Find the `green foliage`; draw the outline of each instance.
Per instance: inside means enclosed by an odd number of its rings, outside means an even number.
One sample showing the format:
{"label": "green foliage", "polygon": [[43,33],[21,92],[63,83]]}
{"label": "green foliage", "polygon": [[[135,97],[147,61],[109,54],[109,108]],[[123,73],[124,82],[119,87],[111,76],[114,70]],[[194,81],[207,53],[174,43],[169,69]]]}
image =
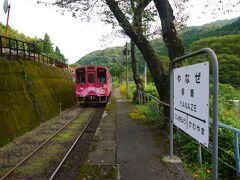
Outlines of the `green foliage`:
{"label": "green foliage", "polygon": [[77,63],[80,65],[87,65],[91,64],[103,66],[108,66],[109,69],[112,76],[116,76],[119,77],[122,70],[121,68],[123,56],[122,53],[122,47],[115,47],[111,48],[107,48],[101,51],[99,51],[101,50],[95,51],[85,56],[75,63]]}
{"label": "green foliage", "polygon": [[[35,38],[29,37],[22,33],[20,33],[16,30],[9,27],[8,33],[8,37],[19,40],[31,43],[33,44],[33,47],[25,47],[25,49],[28,49],[36,53],[43,54],[44,54],[54,59],[60,60],[61,61],[65,63],[67,63],[67,59],[64,56],[60,51],[57,45],[56,47],[57,51],[55,50],[54,52],[52,44],[53,46],[53,44],[50,37],[47,33],[45,34],[44,39],[40,39],[36,37]],[[1,36],[5,36],[5,32],[6,28],[1,22],[0,25],[0,34]],[[16,46],[16,44],[11,43],[12,47]],[[20,45],[21,47],[21,44]]]}
{"label": "green foliage", "polygon": [[42,40],[38,39],[34,38],[36,39],[32,39],[31,42],[32,43],[34,44],[33,51],[36,53],[41,54],[43,51],[43,45]]}
{"label": "green foliage", "polygon": [[184,47],[188,48],[189,47],[191,46],[191,42],[192,43],[199,40],[203,38],[212,37],[222,36],[232,34],[239,34],[240,32],[240,18],[234,18],[236,19],[226,20],[222,20],[207,24],[202,26],[198,26],[188,27],[186,29],[179,33],[183,41]]}
{"label": "green foliage", "polygon": [[56,45],[55,52],[53,53],[55,57],[55,59],[57,59],[65,63],[67,63],[67,61],[68,61],[60,51],[59,47],[57,46]]}
{"label": "green foliage", "polygon": [[215,37],[211,37],[202,39],[191,44],[190,50],[192,51],[200,49],[204,47],[209,47],[213,49],[216,54],[223,54],[234,55],[238,57],[240,57],[240,53],[239,51],[240,47],[239,43],[240,39],[240,35],[224,35],[226,36]]}
{"label": "green foliage", "polygon": [[150,94],[156,97],[158,97],[158,93],[156,87],[153,83],[148,83],[144,90],[146,94],[147,93]]}
{"label": "green foliage", "polygon": [[43,53],[48,54],[49,54],[53,53],[53,49],[51,40],[48,34],[47,33],[44,35],[43,44]]}
{"label": "green foliage", "polygon": [[228,83],[235,87],[240,87],[240,73],[239,69],[240,65],[240,50],[239,52],[240,47],[239,43],[240,39],[240,35],[226,35],[228,36],[215,37],[211,37],[202,39],[193,43],[190,48],[192,52],[193,51],[206,47],[208,47],[214,50],[214,51],[217,55],[219,63],[219,81],[222,83]]}
{"label": "green foliage", "polygon": [[221,83],[228,83],[235,87],[240,88],[240,73],[239,69],[240,65],[240,56],[238,56],[238,57],[234,55],[220,54],[219,56],[218,54],[219,66],[219,79]]}
{"label": "green foliage", "polygon": [[120,83],[118,78],[114,76],[113,78],[112,76],[112,86],[117,87],[119,86],[119,82]]}

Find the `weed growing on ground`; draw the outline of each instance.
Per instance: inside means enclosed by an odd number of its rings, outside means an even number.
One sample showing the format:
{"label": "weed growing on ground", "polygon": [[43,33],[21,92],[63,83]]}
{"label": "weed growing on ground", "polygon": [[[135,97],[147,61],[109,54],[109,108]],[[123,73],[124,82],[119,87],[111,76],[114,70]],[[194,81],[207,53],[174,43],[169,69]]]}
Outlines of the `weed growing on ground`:
{"label": "weed growing on ground", "polygon": [[160,112],[152,111],[149,110],[147,106],[142,106],[140,105],[136,107],[133,111],[129,113],[129,117],[133,119],[142,120],[147,123],[154,123],[161,127],[163,127],[164,123],[164,119],[162,118],[164,118]]}
{"label": "weed growing on ground", "polygon": [[[41,150],[42,153],[37,156],[35,156],[27,162],[27,164],[21,167],[17,170],[17,173],[20,173],[21,175],[25,175],[40,174],[44,172],[45,172],[46,168],[49,168],[50,164],[54,162],[56,154],[57,154],[63,151],[63,148],[59,145],[53,145],[51,146],[50,146],[45,149]],[[48,154],[47,156],[45,155]]]}
{"label": "weed growing on ground", "polygon": [[208,180],[208,179],[210,180],[211,178],[211,165],[207,163],[204,164],[200,167],[194,163],[185,163],[186,168],[192,173],[192,177],[197,180]]}
{"label": "weed growing on ground", "polygon": [[74,137],[72,133],[70,132],[65,132],[60,134],[56,137],[57,142],[58,141],[68,141],[73,139]]}
{"label": "weed growing on ground", "polygon": [[118,173],[117,168],[116,166],[106,165],[84,165],[82,166],[81,166],[79,175],[77,179],[81,180],[85,179],[92,180],[96,179],[103,180],[109,179],[113,180],[117,180],[118,178]]}
{"label": "weed growing on ground", "polygon": [[146,114],[143,112],[139,111],[139,109],[135,108],[137,109],[135,109],[131,112],[129,113],[129,117],[132,119],[141,120],[145,120],[146,118]]}

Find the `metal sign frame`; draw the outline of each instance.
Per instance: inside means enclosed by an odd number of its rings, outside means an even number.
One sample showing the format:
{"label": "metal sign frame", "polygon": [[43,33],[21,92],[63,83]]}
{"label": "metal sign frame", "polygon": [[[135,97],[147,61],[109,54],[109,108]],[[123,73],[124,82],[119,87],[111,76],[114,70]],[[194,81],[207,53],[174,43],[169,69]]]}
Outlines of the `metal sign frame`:
{"label": "metal sign frame", "polygon": [[212,178],[213,180],[217,180],[218,178],[218,101],[219,81],[219,72],[217,56],[213,50],[209,48],[204,48],[199,50],[183,56],[175,59],[170,64],[169,71],[170,69],[170,159],[173,159],[173,115],[174,111],[173,107],[174,103],[174,73],[173,71],[176,63],[195,56],[203,54],[208,54],[212,63],[213,71],[213,115],[212,136]]}

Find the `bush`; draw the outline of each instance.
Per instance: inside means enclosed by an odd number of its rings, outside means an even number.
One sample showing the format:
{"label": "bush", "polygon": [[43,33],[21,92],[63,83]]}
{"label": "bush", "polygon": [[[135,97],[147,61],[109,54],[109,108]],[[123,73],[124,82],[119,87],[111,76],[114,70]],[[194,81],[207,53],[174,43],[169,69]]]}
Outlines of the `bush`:
{"label": "bush", "polygon": [[114,87],[118,87],[120,82],[119,81],[118,77],[114,76],[112,78],[112,86]]}
{"label": "bush", "polygon": [[153,83],[149,83],[145,88],[144,92],[145,90],[145,94],[146,93],[150,94],[158,98],[159,97],[156,87]]}
{"label": "bush", "polygon": [[122,94],[126,94],[126,84],[121,84],[119,87],[119,89]]}
{"label": "bush", "polygon": [[[164,123],[164,117],[161,109],[160,108],[160,112],[155,111],[150,109],[148,109],[148,106],[138,105],[137,108],[132,111],[129,115],[132,119],[144,120],[142,121],[147,122],[148,122],[156,124],[161,127],[163,127]],[[149,105],[149,107],[153,107],[153,102],[150,102]]]}

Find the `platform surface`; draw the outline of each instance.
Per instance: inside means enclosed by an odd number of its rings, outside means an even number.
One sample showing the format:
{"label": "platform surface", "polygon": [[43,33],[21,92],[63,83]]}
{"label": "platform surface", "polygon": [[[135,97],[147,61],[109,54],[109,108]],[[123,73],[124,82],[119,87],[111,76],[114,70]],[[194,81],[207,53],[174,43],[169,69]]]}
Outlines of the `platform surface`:
{"label": "platform surface", "polygon": [[167,179],[165,180],[174,179],[192,179],[190,175],[185,171],[180,160],[174,163],[170,163],[163,161],[164,156],[163,152],[164,146],[167,144],[157,143],[154,139],[154,135],[151,128],[138,120],[134,120],[129,117],[129,113],[136,107],[130,100],[127,100],[120,96],[117,90],[112,93],[112,97],[108,105],[95,135],[94,140],[91,146],[88,158],[86,164],[91,165],[97,165],[105,167],[108,166],[117,168],[116,179],[129,180],[150,180]]}

